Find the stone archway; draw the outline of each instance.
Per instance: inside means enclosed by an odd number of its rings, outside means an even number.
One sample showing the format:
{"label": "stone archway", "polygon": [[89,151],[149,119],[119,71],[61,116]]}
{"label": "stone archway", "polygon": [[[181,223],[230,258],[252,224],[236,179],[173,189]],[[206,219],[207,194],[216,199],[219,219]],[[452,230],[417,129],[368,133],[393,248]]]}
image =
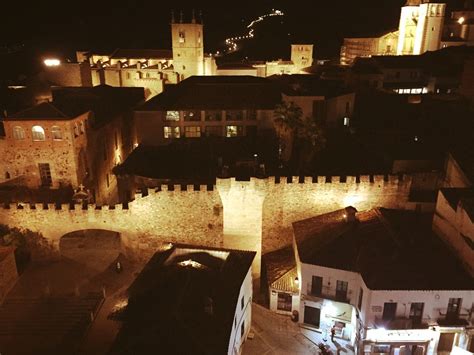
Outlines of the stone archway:
{"label": "stone archway", "polygon": [[97,229],[87,229],[68,233],[61,237],[59,241],[59,251],[61,256],[74,261],[96,271],[101,272],[107,269],[118,257],[122,251],[122,243],[120,233],[114,231]]}

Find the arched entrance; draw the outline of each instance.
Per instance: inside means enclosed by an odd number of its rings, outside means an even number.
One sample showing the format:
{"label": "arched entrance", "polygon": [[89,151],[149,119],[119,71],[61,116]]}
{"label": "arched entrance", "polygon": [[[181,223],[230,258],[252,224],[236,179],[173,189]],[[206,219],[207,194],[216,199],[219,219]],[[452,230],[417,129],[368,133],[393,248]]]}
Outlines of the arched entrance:
{"label": "arched entrance", "polygon": [[101,272],[105,270],[113,262],[117,259],[122,250],[121,237],[119,233],[114,231],[94,229],[88,229],[71,232],[61,237],[59,244],[60,255],[83,265],[88,268]]}

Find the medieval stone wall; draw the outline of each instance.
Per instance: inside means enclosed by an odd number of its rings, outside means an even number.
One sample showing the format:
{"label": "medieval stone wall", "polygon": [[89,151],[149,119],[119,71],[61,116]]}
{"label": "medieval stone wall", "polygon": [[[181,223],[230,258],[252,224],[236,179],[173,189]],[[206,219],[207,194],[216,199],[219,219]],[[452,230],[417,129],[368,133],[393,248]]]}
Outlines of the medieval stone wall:
{"label": "medieval stone wall", "polygon": [[292,234],[291,227],[292,222],[352,205],[359,210],[369,209],[374,207],[407,208],[411,180],[407,176],[400,180],[395,176],[362,176],[358,179],[349,176],[344,183],[339,177],[296,178],[277,178],[259,179],[253,178],[246,183],[232,179],[220,179],[210,192],[205,185],[195,191],[194,186],[160,186],[157,191],[148,189],[148,196],[136,195],[136,199],[125,209],[121,204],[113,207],[91,205],[85,210],[76,205],[71,210],[69,205],[55,206],[50,204],[46,210],[41,205],[17,207],[0,208],[0,222],[13,227],[27,228],[41,233],[56,246],[63,235],[74,231],[88,229],[103,229],[119,232],[128,251],[148,255],[163,242],[178,242],[198,245],[223,247],[257,251],[254,273],[258,273],[261,253],[275,250],[291,243]]}

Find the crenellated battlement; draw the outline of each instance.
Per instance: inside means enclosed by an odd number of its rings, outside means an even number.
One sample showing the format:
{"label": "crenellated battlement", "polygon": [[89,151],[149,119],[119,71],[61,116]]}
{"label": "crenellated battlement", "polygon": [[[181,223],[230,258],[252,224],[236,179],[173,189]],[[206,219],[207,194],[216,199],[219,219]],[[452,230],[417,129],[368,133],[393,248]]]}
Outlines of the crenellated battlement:
{"label": "crenellated battlement", "polygon": [[99,211],[126,211],[132,209],[136,202],[149,196],[162,193],[177,194],[188,192],[193,194],[198,193],[207,193],[217,191],[219,187],[229,186],[237,182],[243,185],[249,184],[258,186],[264,190],[273,186],[284,185],[310,185],[311,189],[321,187],[339,185],[356,188],[365,185],[369,186],[382,185],[385,187],[390,186],[398,187],[402,184],[409,184],[411,181],[411,176],[407,175],[362,175],[358,176],[273,176],[262,179],[253,177],[248,181],[236,181],[235,178],[221,179],[217,179],[217,185],[167,184],[163,184],[153,188],[145,188],[135,193],[134,200],[128,203],[111,205],[84,204],[69,204],[17,203],[1,204],[0,207],[5,210],[28,211],[64,211],[81,213]]}

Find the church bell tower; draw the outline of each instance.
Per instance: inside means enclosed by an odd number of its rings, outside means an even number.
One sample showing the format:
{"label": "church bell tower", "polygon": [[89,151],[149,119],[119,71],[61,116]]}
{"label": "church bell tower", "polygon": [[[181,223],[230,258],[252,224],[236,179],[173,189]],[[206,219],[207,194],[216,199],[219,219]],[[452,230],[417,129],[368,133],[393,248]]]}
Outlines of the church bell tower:
{"label": "church bell tower", "polygon": [[202,16],[197,20],[193,10],[191,22],[184,22],[182,12],[181,12],[177,23],[172,13],[171,26],[172,42],[173,62],[174,70],[180,75],[180,81],[194,75],[204,75],[204,56],[203,25]]}

